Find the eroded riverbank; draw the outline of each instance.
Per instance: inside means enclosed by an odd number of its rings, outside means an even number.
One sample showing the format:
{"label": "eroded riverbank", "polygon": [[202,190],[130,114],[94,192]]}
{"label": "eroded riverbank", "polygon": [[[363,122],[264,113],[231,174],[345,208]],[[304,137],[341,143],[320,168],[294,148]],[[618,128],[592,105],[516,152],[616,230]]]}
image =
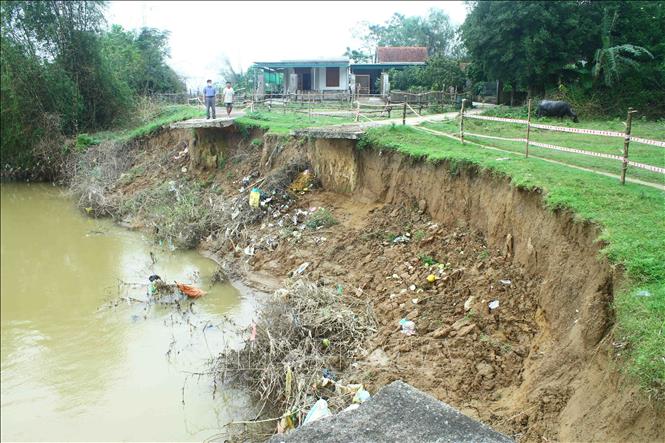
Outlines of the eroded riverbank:
{"label": "eroded riverbank", "polygon": [[[611,340],[613,292],[622,275],[599,256],[598,227],[576,221],[571,214],[545,209],[540,193],[511,187],[509,180],[471,166],[427,163],[377,149],[358,150],[351,141],[303,140],[230,130],[168,131],[137,143],[126,168],[105,184],[95,183],[102,193],[81,200],[91,213],[110,214],[126,223],[187,244],[202,242],[201,246],[217,255],[229,274],[264,283],[295,275],[339,291],[343,296],[371,301],[379,321],[379,330],[367,345],[369,351],[350,367],[334,368],[374,389],[399,377],[521,441],[568,440],[638,441],[659,439],[663,435],[662,406],[649,400],[614,368]],[[289,185],[306,167],[315,172],[319,182],[305,192],[288,192]],[[261,209],[251,210],[247,195],[254,186],[265,192]],[[398,332],[401,317],[416,322],[417,336],[408,337]],[[88,159],[106,157],[91,151]],[[496,311],[488,306],[498,300]]]}

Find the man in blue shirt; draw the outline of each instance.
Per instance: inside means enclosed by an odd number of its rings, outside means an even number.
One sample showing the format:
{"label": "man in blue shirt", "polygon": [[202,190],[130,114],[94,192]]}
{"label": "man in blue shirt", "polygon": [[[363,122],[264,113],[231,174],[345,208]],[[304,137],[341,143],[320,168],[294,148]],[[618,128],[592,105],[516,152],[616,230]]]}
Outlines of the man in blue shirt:
{"label": "man in blue shirt", "polygon": [[207,80],[207,86],[204,88],[203,93],[205,102],[206,110],[206,119],[210,119],[210,111],[212,108],[212,118],[215,119],[216,117],[215,111],[215,107],[216,89],[212,85],[212,80]]}

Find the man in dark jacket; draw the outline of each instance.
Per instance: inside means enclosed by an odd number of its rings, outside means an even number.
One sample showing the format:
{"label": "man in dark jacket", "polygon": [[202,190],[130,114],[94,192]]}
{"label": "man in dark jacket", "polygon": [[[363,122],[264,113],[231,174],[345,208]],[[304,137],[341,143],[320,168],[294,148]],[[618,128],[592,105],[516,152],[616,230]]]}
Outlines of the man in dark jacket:
{"label": "man in dark jacket", "polygon": [[207,86],[204,88],[203,93],[205,102],[206,110],[206,119],[210,119],[210,111],[212,108],[212,118],[214,119],[216,118],[215,107],[216,89],[212,85],[212,80],[207,80]]}

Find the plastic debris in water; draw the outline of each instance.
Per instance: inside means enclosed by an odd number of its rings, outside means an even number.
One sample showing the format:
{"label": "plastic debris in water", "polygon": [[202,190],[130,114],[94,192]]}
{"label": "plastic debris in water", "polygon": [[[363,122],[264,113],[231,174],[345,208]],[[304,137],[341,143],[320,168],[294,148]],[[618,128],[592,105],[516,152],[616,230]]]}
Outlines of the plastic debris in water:
{"label": "plastic debris in water", "polygon": [[499,307],[499,300],[492,300],[488,305],[489,309],[492,310],[493,310]]}

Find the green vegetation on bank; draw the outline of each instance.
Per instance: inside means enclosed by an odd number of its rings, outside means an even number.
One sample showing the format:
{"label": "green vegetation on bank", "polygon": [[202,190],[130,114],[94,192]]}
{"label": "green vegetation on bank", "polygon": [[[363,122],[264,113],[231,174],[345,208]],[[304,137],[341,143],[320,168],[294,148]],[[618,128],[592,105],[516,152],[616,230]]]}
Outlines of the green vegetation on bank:
{"label": "green vegetation on bank", "polygon": [[619,185],[615,179],[546,162],[534,158],[526,159],[521,155],[506,155],[425,132],[411,127],[393,126],[370,129],[359,142],[359,148],[391,149],[413,157],[433,162],[448,161],[453,172],[463,165],[474,165],[511,178],[513,185],[527,189],[543,188],[545,201],[548,208],[570,210],[581,220],[588,220],[599,224],[602,228],[601,239],[608,243],[603,251],[612,262],[623,265],[627,272],[629,284],[616,292],[617,337],[628,344],[622,356],[628,359],[628,371],[638,377],[644,387],[656,395],[662,396],[665,392],[665,228],[665,192],[634,184]]}
{"label": "green vegetation on bank", "polygon": [[[621,156],[623,152],[623,138],[596,136],[573,133],[556,132],[532,128],[530,132],[530,140],[560,146]],[[465,139],[479,143],[523,154],[525,149],[525,143],[476,137],[468,133],[510,138],[526,138],[526,125],[470,119],[464,118]],[[620,161],[557,151],[530,145],[530,155],[559,161],[573,165],[615,174],[620,174],[622,163]],[[665,151],[659,147],[634,142],[629,145],[629,160],[665,168]],[[621,119],[584,121],[575,124],[568,120],[544,119],[532,119],[532,123],[550,124],[561,126],[623,132],[626,127]],[[665,140],[665,121],[648,121],[641,118],[633,121],[632,134],[640,137],[658,140]],[[629,166],[626,176],[661,184],[665,181],[663,174]],[[457,135],[459,131],[459,119],[447,121],[423,124],[428,128]],[[485,114],[513,118],[526,118],[526,108],[509,109],[502,108]]]}
{"label": "green vegetation on bank", "polygon": [[144,117],[123,128],[100,132],[93,134],[96,138],[102,141],[107,140],[113,140],[123,142],[129,141],[133,139],[149,135],[161,128],[173,122],[195,118],[201,118],[205,116],[205,110],[201,107],[186,105],[170,105],[155,108]]}
{"label": "green vegetation on bank", "polygon": [[[104,16],[106,1],[67,1],[45,0],[41,1],[4,1],[0,3],[1,32],[0,37],[0,153],[2,157],[2,176],[19,178],[51,179],[53,152],[62,149],[61,140],[65,137],[76,137],[80,134],[130,124],[144,97],[154,93],[182,91],[186,85],[166,63],[169,53],[167,32],[147,27],[137,31],[126,31],[120,26],[107,27]],[[76,148],[86,147],[85,135]]]}

